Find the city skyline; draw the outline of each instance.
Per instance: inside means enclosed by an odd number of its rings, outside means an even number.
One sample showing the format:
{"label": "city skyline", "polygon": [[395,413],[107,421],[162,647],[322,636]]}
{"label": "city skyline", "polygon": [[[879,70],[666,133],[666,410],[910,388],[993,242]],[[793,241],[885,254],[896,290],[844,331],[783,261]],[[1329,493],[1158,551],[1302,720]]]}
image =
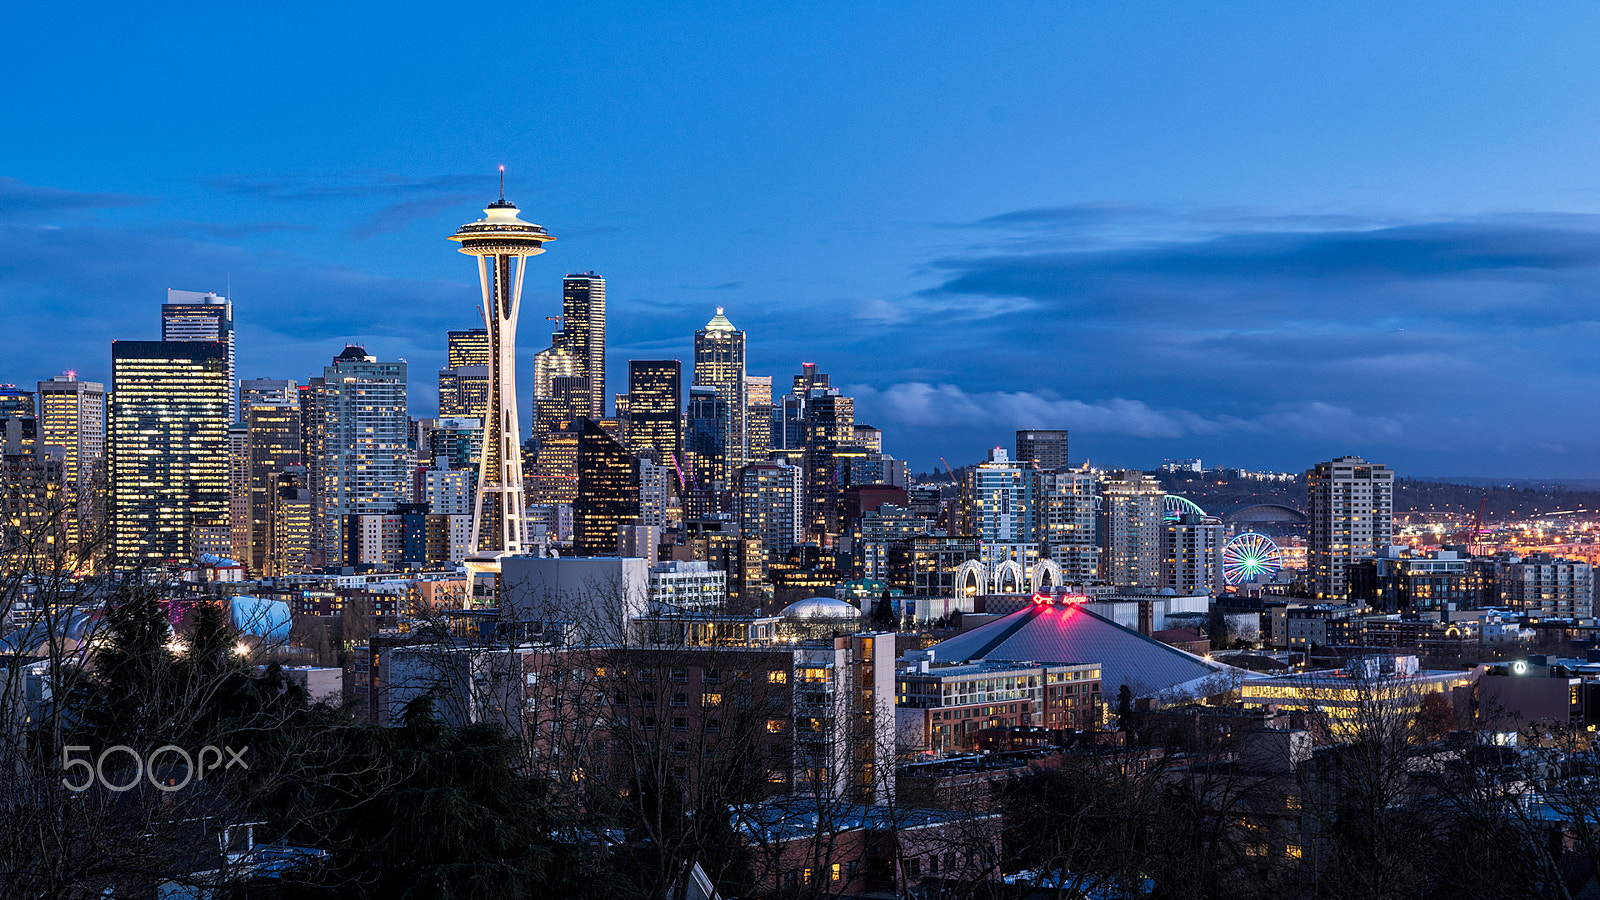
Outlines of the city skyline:
{"label": "city skyline", "polygon": [[[480,137],[492,107],[427,83],[478,53],[477,34],[443,27],[414,72],[383,88],[332,53],[325,73],[296,73],[266,55],[280,42],[320,56],[353,19],[291,37],[273,23],[246,21],[231,73],[197,81],[183,67],[136,67],[102,99],[86,98],[74,78],[101,80],[132,53],[179,56],[192,31],[109,19],[88,29],[84,67],[19,100],[14,120],[42,143],[0,149],[0,322],[23,335],[0,378],[23,386],[68,369],[108,383],[111,340],[155,340],[147,310],[166,288],[217,293],[235,302],[239,378],[306,378],[349,342],[412,364],[414,415],[428,414],[448,331],[474,327],[475,292],[436,237],[490,198],[500,162],[531,217],[564,236],[548,268],[608,277],[607,382],[625,384],[628,359],[690,359],[693,334],[720,305],[749,337],[747,372],[780,377],[816,360],[857,403],[857,419],[885,429],[887,450],[930,472],[940,456],[971,464],[1019,428],[1069,429],[1074,460],[1150,468],[1171,457],[1291,472],[1346,453],[1384,460],[1404,474],[1585,478],[1598,471],[1596,424],[1566,413],[1589,397],[1600,222],[1592,133],[1600,102],[1583,90],[1599,21],[1591,10],[1534,20],[1484,6],[1450,7],[1451,42],[1428,38],[1444,7],[1420,7],[1383,18],[1248,5],[1209,13],[1030,11],[980,23],[936,9],[919,31],[865,12],[877,53],[859,56],[826,13],[751,12],[734,22],[679,21],[648,11],[555,15],[525,40],[553,88],[511,115],[512,141]],[[243,115],[224,102],[183,110],[185,132],[229,139],[185,142],[182,165],[169,160],[175,114],[134,96],[163,96],[181,85],[204,100],[234,89],[262,102]],[[365,128],[350,129],[345,104],[298,105],[313,90],[363,90]],[[559,277],[530,278],[527,303],[535,317],[561,310]],[[731,58],[673,54],[715,27]],[[363,23],[374,46],[408,40],[404,25]],[[526,402],[537,339],[528,333],[518,397]],[[23,51],[4,63],[17,76],[39,61]],[[601,46],[573,38],[599,28],[609,37]],[[688,239],[656,239],[663,222]],[[531,76],[490,63],[513,83]],[[987,57],[1018,41],[1003,65]]]}

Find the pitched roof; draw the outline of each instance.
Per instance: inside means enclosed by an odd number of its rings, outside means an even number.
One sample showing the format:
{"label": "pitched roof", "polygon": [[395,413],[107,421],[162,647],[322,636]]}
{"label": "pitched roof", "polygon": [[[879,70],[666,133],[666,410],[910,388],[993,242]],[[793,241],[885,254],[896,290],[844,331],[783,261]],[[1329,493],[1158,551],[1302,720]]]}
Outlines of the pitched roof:
{"label": "pitched roof", "polygon": [[718,307],[714,316],[707,324],[705,331],[726,331],[731,332],[736,330],[732,323],[724,314],[724,308]]}
{"label": "pitched roof", "polygon": [[1126,628],[1082,606],[1036,604],[931,646],[936,662],[971,662],[981,660],[1027,660],[1043,664],[1097,664],[1101,667],[1103,697],[1115,694],[1126,683],[1137,698],[1172,692],[1193,692],[1198,682],[1218,676],[1244,676],[1243,671],[1188,653]]}

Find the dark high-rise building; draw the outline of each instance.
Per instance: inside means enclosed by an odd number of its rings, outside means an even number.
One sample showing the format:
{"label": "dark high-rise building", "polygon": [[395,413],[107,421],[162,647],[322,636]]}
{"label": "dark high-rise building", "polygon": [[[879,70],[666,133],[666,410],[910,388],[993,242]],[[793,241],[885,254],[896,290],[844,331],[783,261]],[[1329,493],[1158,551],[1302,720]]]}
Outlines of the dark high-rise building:
{"label": "dark high-rise building", "polygon": [[720,430],[723,436],[722,467],[716,477],[728,485],[733,484],[735,471],[745,464],[748,458],[745,340],[745,333],[736,329],[719,307],[707,326],[695,335],[694,352],[693,385],[714,388],[723,403],[724,424]]}
{"label": "dark high-rise building", "polygon": [[579,422],[577,463],[578,489],[572,504],[575,554],[579,556],[617,555],[619,527],[632,525],[639,515],[639,466],[637,458],[592,420],[584,419]]}
{"label": "dark high-rise building", "polygon": [[250,529],[248,559],[242,560],[254,576],[268,574],[272,533],[271,511],[281,474],[292,467],[299,468],[302,463],[300,412],[297,404],[281,403],[253,403],[244,410],[248,429],[248,502]]}
{"label": "dark high-rise building", "polygon": [[[312,503],[312,517],[314,526],[319,522],[322,505],[322,475],[325,443],[325,432],[322,409],[325,383],[323,377],[309,377],[308,383],[297,388],[300,420],[302,457],[306,472],[300,487],[307,491]],[[309,569],[322,568],[331,554],[322,547],[322,534],[319,528],[313,527],[311,536],[308,540],[304,562]]]}
{"label": "dark high-rise building", "polygon": [[774,398],[769,428],[769,455],[774,451],[800,451],[804,449],[805,437],[805,396],[791,393]]}
{"label": "dark high-rise building", "polygon": [[714,386],[693,385],[690,389],[685,425],[686,474],[695,487],[708,491],[714,490],[715,484],[722,482],[726,468],[727,429],[728,424],[727,403]]}
{"label": "dark high-rise building", "polygon": [[228,345],[218,341],[188,341],[117,341],[112,344],[113,380],[109,443],[110,517],[114,565],[128,567],[194,558],[195,531],[229,521],[229,459],[228,436],[233,392]]}
{"label": "dark high-rise building", "polygon": [[240,380],[239,385],[239,398],[242,418],[244,413],[251,405],[259,403],[297,403],[297,383],[291,379],[273,379],[257,378]]}
{"label": "dark high-rise building", "polygon": [[486,328],[471,329],[447,332],[447,367],[452,369],[464,366],[489,365],[489,342]]}
{"label": "dark high-rise building", "polygon": [[229,299],[212,293],[168,289],[168,301],[162,307],[162,341],[215,341],[223,343],[226,349],[226,363],[230,397],[229,422],[236,420],[237,413],[234,325],[232,308]]}
{"label": "dark high-rise building", "polygon": [[827,548],[841,532],[844,492],[848,484],[848,475],[840,472],[839,454],[856,452],[854,441],[855,426],[853,398],[842,395],[837,389],[812,387],[806,400],[805,465],[807,472],[807,531]]}
{"label": "dark high-rise building", "polygon": [[68,527],[73,507],[72,498],[63,492],[66,476],[63,449],[44,443],[40,419],[15,414],[0,418],[0,546],[6,550],[0,557],[0,575],[9,578],[21,573],[70,572],[79,568],[82,557],[69,543]]}
{"label": "dark high-rise building", "polygon": [[479,418],[480,422],[486,419],[490,392],[488,365],[466,365],[458,367],[440,370],[438,377],[439,403],[439,415],[444,418],[465,417]]}
{"label": "dark high-rise building", "polygon": [[489,380],[490,344],[486,328],[448,332],[447,367],[438,372],[439,417],[476,417],[482,420],[486,418],[490,391]]}
{"label": "dark high-rise building", "polygon": [[576,365],[575,375],[588,379],[586,409],[581,412],[589,418],[598,420],[606,417],[605,339],[606,335],[606,281],[592,272],[569,274],[563,280],[563,346],[573,355]]}
{"label": "dark high-rise building", "polygon": [[680,466],[683,461],[682,411],[683,405],[681,365],[677,359],[665,360],[633,360],[629,362],[629,383],[627,419],[629,444],[634,451],[654,450],[660,463],[667,466]]}
{"label": "dark high-rise building", "polygon": [[819,372],[816,363],[802,362],[802,374],[794,376],[793,383],[793,395],[805,398],[813,388],[827,389],[831,387],[829,375]]}
{"label": "dark high-rise building", "polygon": [[1034,462],[1040,470],[1052,472],[1065,471],[1068,467],[1068,430],[1017,430],[1016,435],[1016,460],[1021,463]]}
{"label": "dark high-rise building", "polygon": [[35,397],[33,392],[24,390],[14,385],[0,385],[0,418],[32,418],[36,417]]}

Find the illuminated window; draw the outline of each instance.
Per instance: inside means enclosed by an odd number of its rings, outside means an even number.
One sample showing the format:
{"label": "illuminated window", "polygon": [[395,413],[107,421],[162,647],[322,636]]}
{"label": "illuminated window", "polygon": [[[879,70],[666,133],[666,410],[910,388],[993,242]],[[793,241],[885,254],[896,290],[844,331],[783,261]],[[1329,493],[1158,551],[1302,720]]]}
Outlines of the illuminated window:
{"label": "illuminated window", "polygon": [[775,684],[782,684],[787,682],[787,673],[783,671],[773,671],[768,673],[768,682]]}

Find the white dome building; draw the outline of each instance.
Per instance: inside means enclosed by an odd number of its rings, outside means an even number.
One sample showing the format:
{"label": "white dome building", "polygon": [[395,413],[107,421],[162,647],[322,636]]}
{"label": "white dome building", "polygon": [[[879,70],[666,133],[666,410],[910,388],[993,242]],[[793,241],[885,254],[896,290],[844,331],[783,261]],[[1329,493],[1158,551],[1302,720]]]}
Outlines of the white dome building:
{"label": "white dome building", "polygon": [[851,603],[838,599],[818,596],[803,599],[790,604],[779,613],[782,618],[779,629],[781,635],[802,639],[813,639],[857,632],[861,611]]}

